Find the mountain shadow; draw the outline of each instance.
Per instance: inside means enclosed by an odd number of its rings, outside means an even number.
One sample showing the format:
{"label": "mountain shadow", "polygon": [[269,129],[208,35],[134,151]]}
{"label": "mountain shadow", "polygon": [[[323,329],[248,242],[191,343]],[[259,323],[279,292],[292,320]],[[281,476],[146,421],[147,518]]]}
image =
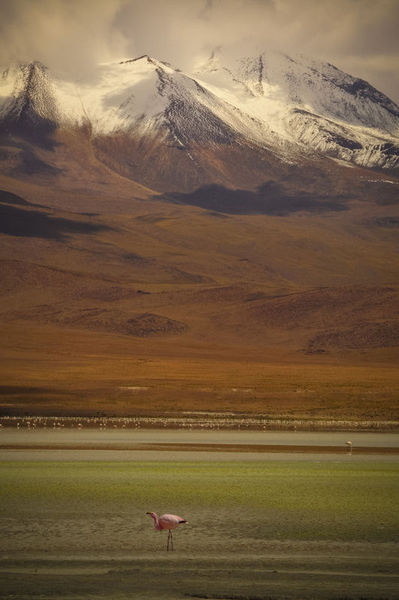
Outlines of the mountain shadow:
{"label": "mountain shadow", "polygon": [[13,193],[6,190],[0,190],[0,204],[11,204],[15,205],[15,204],[27,207],[30,206],[35,206],[40,207],[43,205],[36,204],[25,200],[21,197]]}
{"label": "mountain shadow", "polygon": [[42,238],[60,241],[64,240],[67,234],[88,234],[111,229],[110,227],[97,223],[63,218],[54,216],[46,211],[34,209],[38,205],[31,204],[20,197],[4,190],[0,190],[0,233],[18,237],[31,237]]}
{"label": "mountain shadow", "polygon": [[166,200],[196,206],[216,212],[232,214],[260,214],[278,216],[286,216],[290,214],[303,211],[310,212],[323,212],[347,210],[347,206],[343,201],[349,199],[345,197],[324,197],[299,191],[295,193],[288,192],[283,186],[276,182],[272,181],[263,184],[255,191],[240,189],[230,189],[218,184],[212,184],[203,186],[190,193],[173,192],[162,196]]}

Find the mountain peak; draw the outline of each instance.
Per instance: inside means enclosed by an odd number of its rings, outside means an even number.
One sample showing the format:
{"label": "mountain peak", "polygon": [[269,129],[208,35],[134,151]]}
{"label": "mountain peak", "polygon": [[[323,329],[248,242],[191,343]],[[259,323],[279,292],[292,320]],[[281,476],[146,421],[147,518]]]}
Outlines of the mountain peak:
{"label": "mountain peak", "polygon": [[52,85],[48,76],[48,68],[39,61],[33,61],[29,63],[21,63],[3,73],[3,85],[10,92],[0,108],[0,117],[9,132],[13,131],[32,135],[36,138],[42,134],[44,140],[54,129],[59,119],[59,115]]}
{"label": "mountain peak", "polygon": [[96,84],[73,84],[54,77],[39,60],[5,71],[0,81],[0,119],[8,128],[17,126],[20,133],[26,128],[47,127],[49,131],[55,126],[80,126],[90,124],[93,135],[122,134],[138,139],[153,136],[186,149],[195,142],[207,145],[241,143],[274,153],[283,161],[296,162],[299,156],[325,156],[368,167],[396,167],[399,162],[399,107],[383,94],[364,81],[341,71],[329,63],[267,50],[252,55],[236,57],[218,46],[193,75],[189,75],[147,54],[115,63],[100,65]]}
{"label": "mountain peak", "polygon": [[144,61],[142,60],[152,63],[155,61],[147,54],[145,54],[131,59],[127,59],[119,62],[119,64],[125,64],[134,63],[140,61]]}
{"label": "mountain peak", "polygon": [[156,67],[164,69],[165,67],[172,70],[179,71],[178,69],[174,69],[170,63],[156,59],[152,57],[147,54],[145,54],[138,57],[121,61],[117,64],[123,65],[141,62],[147,63]]}

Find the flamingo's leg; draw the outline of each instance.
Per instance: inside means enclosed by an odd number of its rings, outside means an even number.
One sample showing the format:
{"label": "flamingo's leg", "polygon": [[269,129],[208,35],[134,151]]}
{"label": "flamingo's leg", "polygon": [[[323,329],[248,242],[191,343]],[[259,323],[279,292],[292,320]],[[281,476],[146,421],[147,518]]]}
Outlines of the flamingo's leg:
{"label": "flamingo's leg", "polygon": [[171,536],[171,532],[172,531],[168,530],[167,548],[167,551],[169,551],[170,540]]}
{"label": "flamingo's leg", "polygon": [[171,530],[170,534],[171,538],[171,550],[174,551],[173,540],[173,535]]}

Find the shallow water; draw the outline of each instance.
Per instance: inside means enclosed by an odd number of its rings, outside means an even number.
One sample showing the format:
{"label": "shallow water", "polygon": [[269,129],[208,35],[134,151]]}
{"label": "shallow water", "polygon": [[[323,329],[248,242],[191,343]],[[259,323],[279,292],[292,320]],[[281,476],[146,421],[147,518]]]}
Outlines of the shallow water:
{"label": "shallow water", "polygon": [[[262,461],[283,462],[287,460],[301,462],[339,462],[346,463],[350,461],[367,462],[374,456],[370,454],[357,455],[346,453],[308,453],[304,454],[283,452],[277,453],[226,452],[166,451],[148,451],[144,450],[136,451],[100,450],[0,450],[0,461],[50,461],[71,462],[75,461],[122,462],[191,462],[195,461],[218,462],[258,462]],[[384,454],[378,456],[378,461],[382,463],[399,462],[399,455]]]}
{"label": "shallow water", "polygon": [[148,429],[129,430],[117,429],[102,430],[96,429],[23,429],[8,428],[0,431],[0,444],[80,444],[84,445],[129,443],[150,444],[156,443],[235,444],[249,445],[254,444],[274,445],[335,446],[344,446],[348,439],[352,441],[353,447],[399,447],[399,433],[351,432],[299,432],[268,431],[264,432],[254,431],[184,431],[180,430]]}
{"label": "shallow water", "polygon": [[[283,432],[233,431],[192,431],[147,429],[131,430],[112,429],[108,430],[84,429],[19,429],[11,428],[0,430],[0,460],[13,461],[39,460],[68,461],[84,460],[95,461],[189,461],[193,460],[222,461],[266,461],[297,460],[328,461],[369,460],[368,453],[356,454],[356,449],[369,448],[372,455],[372,449],[387,449],[387,454],[379,454],[379,461],[399,461],[399,454],[389,454],[389,449],[399,448],[399,434],[389,433],[359,432],[348,434],[344,432]],[[230,444],[246,447],[246,452],[234,451],[223,451],[223,445]],[[268,452],[266,447],[261,453],[256,449],[257,445],[274,447],[274,451]],[[217,448],[207,451],[205,444],[217,444]],[[327,447],[336,448],[329,453],[317,451]],[[346,444],[349,437],[352,442],[352,451],[348,451]],[[298,452],[297,447],[307,447],[307,453]],[[150,446],[166,444],[163,449],[155,449]],[[168,449],[167,444],[182,446]],[[185,444],[196,444],[190,450]],[[250,446],[254,446],[253,453]]]}

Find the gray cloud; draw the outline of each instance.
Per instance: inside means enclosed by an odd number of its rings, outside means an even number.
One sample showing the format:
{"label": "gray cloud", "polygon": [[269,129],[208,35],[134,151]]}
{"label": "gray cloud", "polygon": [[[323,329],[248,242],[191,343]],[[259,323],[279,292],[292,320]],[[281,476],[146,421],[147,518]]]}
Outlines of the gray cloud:
{"label": "gray cloud", "polygon": [[0,0],[0,55],[2,65],[14,61],[22,61],[39,60],[52,67],[72,74],[76,72],[85,73],[96,63],[112,59],[124,52],[126,40],[112,23],[124,0]]}
{"label": "gray cloud", "polygon": [[241,55],[271,47],[288,52],[300,52],[323,59],[356,76],[363,77],[399,103],[399,47],[397,41],[399,26],[399,0],[271,0],[0,0],[0,52],[2,65],[14,60],[41,60],[52,67],[75,74],[85,74],[98,62],[136,56],[147,53],[168,61],[184,69],[188,69],[211,53],[214,48],[224,46]]}

